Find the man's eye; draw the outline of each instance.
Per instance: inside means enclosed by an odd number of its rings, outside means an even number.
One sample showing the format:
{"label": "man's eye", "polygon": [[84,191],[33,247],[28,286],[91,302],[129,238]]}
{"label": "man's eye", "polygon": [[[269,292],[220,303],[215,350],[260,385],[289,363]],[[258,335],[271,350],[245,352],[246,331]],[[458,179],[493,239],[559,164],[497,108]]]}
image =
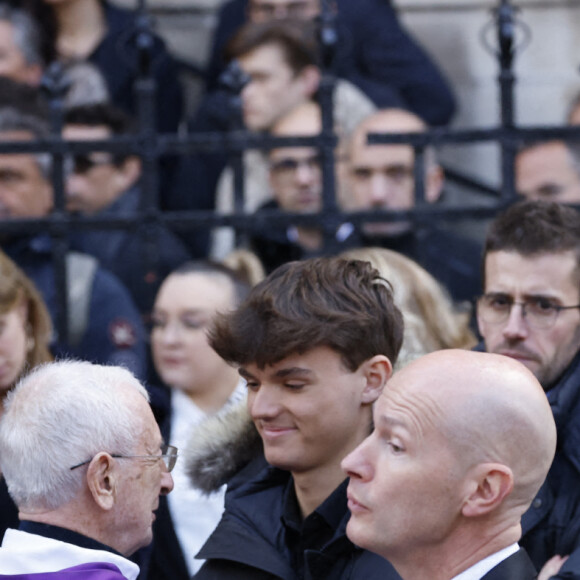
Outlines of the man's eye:
{"label": "man's eye", "polygon": [[404,451],[403,447],[392,441],[389,441],[388,444],[391,448],[391,450],[395,453],[400,453]]}
{"label": "man's eye", "polygon": [[504,296],[489,296],[488,299],[488,303],[490,307],[498,309],[503,309],[508,308],[511,304],[511,300]]}
{"label": "man's eye", "polygon": [[556,307],[550,300],[543,298],[536,298],[529,301],[529,307],[538,312],[549,313],[553,311]]}
{"label": "man's eye", "polygon": [[304,387],[304,383],[285,383],[285,387],[291,390],[299,390],[303,388]]}
{"label": "man's eye", "polygon": [[363,168],[356,168],[353,170],[353,174],[357,179],[364,180],[370,179],[371,175],[371,171],[367,169]]}

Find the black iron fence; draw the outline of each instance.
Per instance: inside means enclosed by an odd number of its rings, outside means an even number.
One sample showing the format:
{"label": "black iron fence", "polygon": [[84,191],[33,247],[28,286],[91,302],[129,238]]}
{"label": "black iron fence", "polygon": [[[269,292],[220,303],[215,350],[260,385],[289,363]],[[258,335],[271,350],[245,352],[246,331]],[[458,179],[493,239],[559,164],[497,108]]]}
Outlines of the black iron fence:
{"label": "black iron fence", "polygon": [[[315,225],[323,230],[327,250],[332,252],[336,228],[346,220],[356,226],[365,222],[409,220],[416,224],[453,220],[489,218],[515,199],[514,176],[514,157],[519,146],[525,142],[555,138],[580,141],[580,127],[516,127],[514,120],[514,78],[513,65],[516,52],[516,33],[519,29],[516,10],[509,0],[500,0],[494,9],[486,33],[487,42],[497,58],[499,71],[498,80],[501,116],[498,126],[485,129],[465,130],[438,128],[415,134],[370,135],[370,143],[410,143],[415,149],[416,208],[403,211],[377,210],[343,214],[337,205],[335,194],[335,150],[337,142],[332,115],[334,79],[332,72],[332,60],[337,39],[334,26],[334,14],[325,0],[319,26],[319,38],[323,59],[323,72],[319,95],[322,113],[322,132],[314,137],[270,137],[250,133],[243,129],[239,94],[243,85],[243,76],[231,69],[226,83],[230,91],[231,130],[221,133],[182,135],[157,133],[155,127],[155,83],[151,74],[152,29],[145,0],[139,0],[137,28],[134,38],[139,54],[139,77],[136,83],[138,128],[135,134],[96,141],[66,141],[61,138],[65,88],[58,65],[50,67],[42,84],[49,99],[52,133],[49,138],[32,142],[0,142],[0,153],[26,153],[49,152],[53,157],[54,211],[44,219],[0,220],[0,233],[28,233],[47,232],[52,238],[60,318],[55,322],[60,336],[65,342],[67,335],[66,267],[65,257],[69,247],[69,233],[82,229],[136,228],[147,244],[147,270],[155,273],[157,260],[155,224],[162,224],[176,231],[232,226],[239,234],[260,228],[295,225]],[[244,213],[244,175],[243,152],[248,149],[268,149],[274,146],[313,146],[320,150],[322,161],[323,207],[319,213],[306,215],[271,210],[252,214]],[[92,151],[136,154],[143,160],[141,206],[136,218],[83,217],[69,214],[65,208],[64,179],[65,156]],[[159,186],[159,159],[167,155],[183,155],[228,150],[234,173],[235,212],[225,215],[210,211],[160,211],[158,202]],[[447,206],[424,202],[423,157],[426,146],[497,142],[501,149],[501,185],[497,190],[457,171],[448,172],[447,178],[486,194],[494,203]],[[494,33],[495,41],[490,39],[489,32]]]}

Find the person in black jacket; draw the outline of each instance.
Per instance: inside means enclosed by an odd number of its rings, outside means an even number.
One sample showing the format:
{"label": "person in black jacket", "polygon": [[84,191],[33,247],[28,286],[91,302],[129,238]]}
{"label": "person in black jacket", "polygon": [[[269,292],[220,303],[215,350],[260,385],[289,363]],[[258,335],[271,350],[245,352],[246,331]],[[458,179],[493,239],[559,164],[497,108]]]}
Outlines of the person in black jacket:
{"label": "person in black jacket", "polygon": [[368,262],[335,258],[320,258],[283,265],[252,290],[249,296],[235,312],[218,317],[209,332],[210,344],[222,358],[239,366],[239,374],[246,380],[248,391],[248,410],[262,441],[265,460],[259,456],[229,482],[222,520],[197,557],[207,560],[195,578],[341,579],[345,578],[388,579],[399,578],[387,561],[354,545],[344,534],[348,516],[345,478],[339,462],[367,436],[371,428],[371,407],[390,376],[402,342],[403,318],[394,304],[389,285]]}
{"label": "person in black jacket", "polygon": [[[434,149],[429,147],[424,150],[424,174],[423,185],[424,199],[419,199],[417,194],[418,182],[415,178],[415,151],[411,145],[401,144],[368,144],[368,135],[374,133],[420,133],[426,131],[428,127],[418,116],[402,109],[391,108],[380,110],[364,119],[355,129],[346,146],[346,159],[341,179],[345,185],[338,189],[339,204],[344,211],[400,211],[427,207],[440,201],[444,187],[444,173],[437,161]],[[480,259],[480,243],[457,234],[440,223],[432,224],[425,220],[413,223],[409,219],[393,220],[394,219],[361,223],[350,239],[351,245],[380,246],[399,252],[416,261],[445,286],[456,301],[472,301],[480,291],[479,263]]]}
{"label": "person in black jacket", "polygon": [[[72,249],[95,256],[103,267],[108,269],[120,279],[130,292],[145,321],[149,319],[155,295],[165,277],[172,271],[190,259],[190,253],[178,236],[159,222],[140,228],[109,230],[82,230],[74,232],[70,237]],[[97,216],[105,218],[128,217],[136,218],[143,202],[140,184],[141,160],[133,154],[94,151],[72,156],[66,183],[67,210],[82,216]],[[63,134],[64,139],[76,141],[97,140],[130,135],[133,129],[132,119],[109,103],[74,107],[66,112]],[[200,235],[196,258],[204,257],[206,250],[202,239]],[[146,260],[147,247],[150,259]]]}
{"label": "person in black jacket", "polygon": [[552,461],[556,446],[556,426],[542,387],[532,373],[517,362],[503,356],[460,350],[443,350],[420,357],[397,373],[379,398],[374,409],[374,432],[341,463],[350,478],[347,495],[351,514],[346,533],[352,541],[389,559],[405,580],[469,578],[491,580],[535,580],[537,573],[530,559],[517,543],[521,535],[520,519],[542,484]]}
{"label": "person in black jacket", "polygon": [[575,209],[554,203],[526,201],[514,205],[498,216],[491,226],[485,243],[483,264],[484,292],[477,304],[477,318],[486,351],[515,358],[530,369],[542,385],[552,408],[558,431],[558,449],[545,483],[522,519],[523,534],[521,544],[527,550],[538,569],[555,556],[567,556],[574,553],[562,568],[562,578],[580,578],[577,552],[580,546],[580,295],[578,287],[578,274],[580,267],[580,214]]}
{"label": "person in black jacket", "polygon": [[[449,122],[455,110],[455,100],[451,89],[441,72],[428,55],[400,24],[395,9],[389,0],[339,0],[334,4],[336,9],[338,41],[334,69],[338,77],[348,80],[357,86],[379,107],[402,107],[410,109],[431,125],[443,125]],[[321,10],[321,0],[302,0],[298,2],[286,0],[231,0],[223,5],[220,11],[207,73],[209,90],[215,90],[218,78],[225,65],[224,51],[228,42],[245,21],[256,22],[289,19],[312,20]]]}

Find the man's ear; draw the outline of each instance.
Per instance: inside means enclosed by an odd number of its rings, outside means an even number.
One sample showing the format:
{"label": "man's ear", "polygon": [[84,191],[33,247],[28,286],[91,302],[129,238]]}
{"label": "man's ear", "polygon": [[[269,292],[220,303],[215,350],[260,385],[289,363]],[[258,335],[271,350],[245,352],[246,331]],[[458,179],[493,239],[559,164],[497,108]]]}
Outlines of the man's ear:
{"label": "man's ear", "polygon": [[444,172],[441,166],[437,165],[429,168],[427,172],[426,179],[425,198],[428,203],[434,203],[439,200],[443,189],[444,181]]}
{"label": "man's ear", "polygon": [[95,502],[102,510],[107,511],[111,510],[114,506],[116,497],[116,473],[114,469],[115,463],[113,458],[108,453],[102,452],[94,456],[89,465],[87,471],[87,484],[90,492]]}
{"label": "man's ear", "polygon": [[139,157],[135,156],[129,156],[117,170],[118,190],[122,193],[124,192],[134,185],[141,176],[141,161]]}
{"label": "man's ear", "polygon": [[383,355],[376,355],[363,363],[363,370],[366,381],[365,387],[362,394],[362,403],[367,404],[374,403],[381,393],[388,380],[392,374],[392,365],[389,359]]}
{"label": "man's ear", "polygon": [[313,97],[317,91],[318,91],[321,79],[321,73],[319,68],[313,65],[308,65],[299,73],[304,89],[305,98],[309,99]]}
{"label": "man's ear", "polygon": [[462,509],[462,514],[466,517],[475,517],[487,514],[497,508],[512,491],[514,486],[514,481],[513,474],[510,468],[500,463],[484,463],[476,466],[473,470],[473,474],[469,478],[471,484],[470,491],[463,504]]}

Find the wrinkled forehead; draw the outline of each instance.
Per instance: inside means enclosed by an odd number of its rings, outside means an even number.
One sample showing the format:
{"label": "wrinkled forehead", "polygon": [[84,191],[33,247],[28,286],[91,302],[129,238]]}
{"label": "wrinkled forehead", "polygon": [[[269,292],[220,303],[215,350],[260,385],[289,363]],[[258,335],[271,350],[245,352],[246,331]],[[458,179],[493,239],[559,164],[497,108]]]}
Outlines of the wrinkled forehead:
{"label": "wrinkled forehead", "polygon": [[437,379],[428,372],[418,372],[402,370],[395,374],[379,398],[375,407],[375,419],[376,425],[386,421],[392,424],[397,424],[406,429],[409,433],[422,438],[439,431],[446,421],[447,416],[443,400],[443,394],[436,383]]}

